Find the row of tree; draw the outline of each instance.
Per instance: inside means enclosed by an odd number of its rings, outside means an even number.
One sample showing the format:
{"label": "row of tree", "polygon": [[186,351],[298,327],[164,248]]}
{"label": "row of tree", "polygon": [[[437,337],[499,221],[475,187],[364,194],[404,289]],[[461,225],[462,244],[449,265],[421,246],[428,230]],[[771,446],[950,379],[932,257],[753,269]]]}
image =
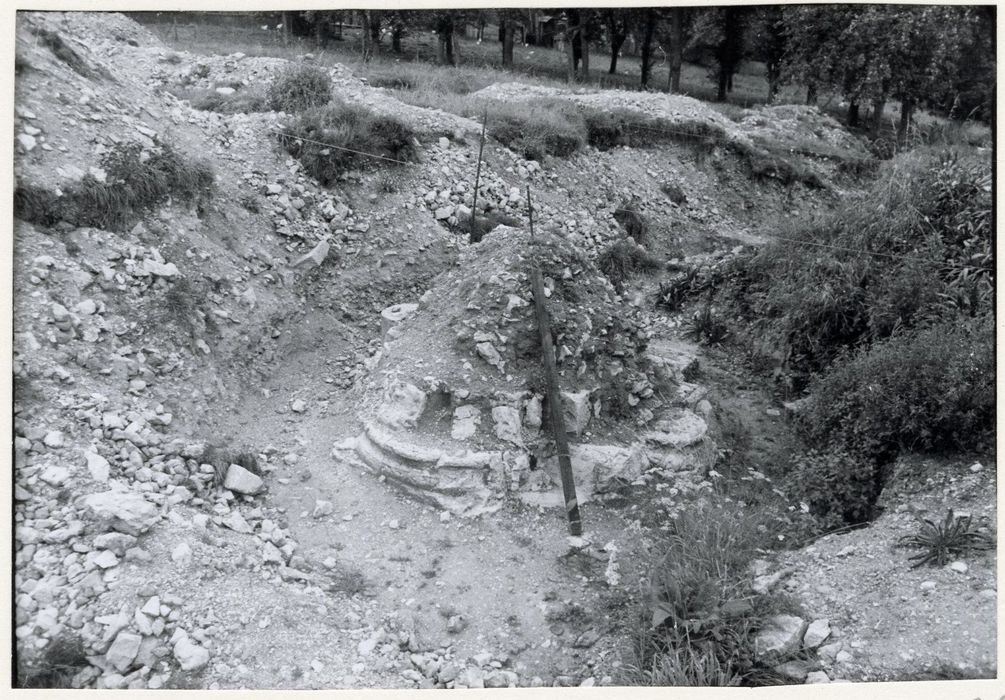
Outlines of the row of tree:
{"label": "row of tree", "polygon": [[515,37],[538,39],[544,18],[567,57],[566,77],[570,82],[589,78],[591,49],[609,52],[609,74],[614,74],[627,43],[640,59],[640,88],[650,89],[655,58],[665,56],[669,67],[666,91],[680,92],[681,66],[685,60],[706,65],[717,86],[717,100],[726,100],[741,62],[751,59],[765,63],[768,102],[775,100],[783,83],[804,85],[808,104],[824,93],[839,96],[847,103],[847,120],[854,127],[862,122],[863,105],[872,109],[866,126],[877,133],[885,104],[892,99],[902,104],[898,133],[903,136],[918,105],[936,107],[956,117],[976,116],[990,120],[994,110],[994,75],[995,6],[929,6],[860,4],[856,5],[764,5],[760,6],[536,9],[307,11],[299,16],[320,38],[349,17],[362,28],[362,48],[365,58],[380,52],[384,37],[390,37],[391,52],[402,53],[402,38],[411,32],[434,31],[438,39],[438,60],[452,65],[457,63],[456,34],[467,26],[476,26],[480,40],[487,25],[498,27],[502,66],[513,67]]}

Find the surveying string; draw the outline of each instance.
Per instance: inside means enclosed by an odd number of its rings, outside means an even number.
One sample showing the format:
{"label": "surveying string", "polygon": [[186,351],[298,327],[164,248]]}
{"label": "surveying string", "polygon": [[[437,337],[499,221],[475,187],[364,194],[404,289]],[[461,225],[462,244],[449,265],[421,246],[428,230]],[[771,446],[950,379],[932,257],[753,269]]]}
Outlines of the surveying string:
{"label": "surveying string", "polygon": [[360,151],[315,140],[293,134],[276,129],[271,129],[272,132],[278,134],[294,139],[319,145],[338,150],[364,156],[404,165],[410,165],[410,162],[396,159],[376,154]]}

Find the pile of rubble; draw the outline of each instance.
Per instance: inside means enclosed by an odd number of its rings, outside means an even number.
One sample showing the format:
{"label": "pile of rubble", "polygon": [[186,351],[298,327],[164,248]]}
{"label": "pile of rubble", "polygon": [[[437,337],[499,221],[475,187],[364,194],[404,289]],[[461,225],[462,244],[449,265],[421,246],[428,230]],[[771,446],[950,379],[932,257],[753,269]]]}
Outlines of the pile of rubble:
{"label": "pile of rubble", "polygon": [[[457,514],[475,515],[499,509],[506,494],[516,494],[527,503],[559,505],[557,459],[544,425],[545,401],[541,351],[530,278],[532,265],[541,270],[550,315],[566,428],[578,442],[570,449],[581,502],[635,484],[653,464],[679,472],[707,467],[714,454],[704,419],[691,410],[696,401],[679,374],[683,367],[676,361],[647,352],[648,335],[638,310],[626,302],[585,256],[563,238],[546,231],[533,240],[526,231],[501,226],[482,242],[464,250],[455,268],[441,276],[417,304],[398,304],[384,312],[385,343],[373,362],[369,406],[364,409],[364,433],[337,446],[335,456],[360,462],[422,499]],[[634,436],[645,427],[642,441]]]}

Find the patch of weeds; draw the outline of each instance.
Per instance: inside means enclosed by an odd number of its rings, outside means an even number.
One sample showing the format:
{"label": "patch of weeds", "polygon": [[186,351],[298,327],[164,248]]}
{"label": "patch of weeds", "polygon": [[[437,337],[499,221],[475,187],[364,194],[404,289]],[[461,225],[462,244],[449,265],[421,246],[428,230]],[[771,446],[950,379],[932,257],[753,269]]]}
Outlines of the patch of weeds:
{"label": "patch of weeds", "polygon": [[340,594],[350,597],[366,594],[368,587],[368,583],[362,572],[357,569],[342,565],[340,565],[326,573],[330,583],[326,588],[327,592]]}
{"label": "patch of weeds", "polygon": [[226,114],[269,112],[272,107],[269,99],[264,95],[254,92],[246,92],[239,90],[230,94],[222,94],[213,89],[186,90],[174,88],[169,91],[177,97],[189,101],[193,109],[204,111],[209,111]]}
{"label": "patch of weeds", "polygon": [[632,276],[640,272],[653,271],[662,267],[662,262],[650,254],[643,248],[626,240],[620,240],[608,247],[598,256],[597,265],[601,271],[617,290],[623,290],[625,282]]}
{"label": "patch of weeds", "polygon": [[260,203],[258,197],[253,194],[245,193],[239,197],[238,202],[243,208],[252,213],[257,214],[261,212]]}
{"label": "patch of weeds", "polygon": [[698,274],[700,269],[696,266],[691,266],[683,273],[672,278],[666,282],[660,282],[657,295],[656,306],[670,312],[677,311],[685,301],[694,295],[698,290]]}
{"label": "patch of weeds", "polygon": [[903,537],[898,540],[898,546],[925,550],[908,558],[913,561],[912,568],[917,568],[924,565],[942,566],[961,556],[974,551],[988,551],[994,549],[994,541],[990,534],[980,531],[973,523],[970,516],[956,516],[950,507],[943,521],[937,522],[926,518],[920,519],[921,527],[920,531]]}
{"label": "patch of weeds", "polygon": [[541,161],[548,155],[567,157],[583,147],[587,142],[586,126],[575,106],[568,102],[560,100],[535,100],[513,104],[499,103],[490,110],[489,134],[525,159]]}
{"label": "patch of weeds", "polygon": [[332,99],[332,81],[327,71],[316,66],[308,65],[296,65],[286,69],[273,81],[268,90],[268,101],[274,110],[290,113],[300,112],[325,105]]}
{"label": "patch of weeds", "polygon": [[816,172],[806,165],[795,158],[752,147],[742,149],[741,152],[749,169],[751,177],[758,179],[773,178],[778,180],[785,185],[800,183],[816,189],[824,189],[826,185]]}
{"label": "patch of weeds", "polygon": [[704,345],[715,346],[724,342],[730,333],[728,326],[716,312],[711,305],[705,304],[683,323],[683,331],[686,336]]}
{"label": "patch of weeds", "polygon": [[110,74],[104,69],[95,70],[72,48],[66,42],[59,33],[40,28],[34,30],[35,35],[39,38],[40,42],[50,50],[55,57],[70,67],[73,71],[86,78],[94,78],[98,77],[111,78]]}
{"label": "patch of weeds", "polygon": [[15,216],[29,222],[51,227],[61,220],[75,226],[86,226],[117,231],[127,231],[147,213],[171,199],[198,206],[212,197],[215,186],[215,176],[209,165],[203,161],[186,159],[166,144],[158,150],[149,150],[136,143],[119,144],[104,156],[101,165],[106,174],[105,181],[100,181],[90,174],[64,187],[61,195],[31,184],[17,185],[14,196]]}
{"label": "patch of weeds", "polygon": [[72,687],[71,681],[76,674],[90,666],[83,640],[75,634],[64,634],[53,639],[46,647],[41,656],[29,664],[19,657],[13,687],[27,689],[68,689]]}
{"label": "patch of weeds", "polygon": [[648,239],[649,229],[647,221],[634,204],[630,202],[625,202],[614,211],[613,215],[615,219],[623,228],[627,236],[631,237],[635,242],[641,245],[645,245]]}
{"label": "patch of weeds", "polygon": [[222,486],[226,478],[230,465],[235,464],[258,476],[262,476],[262,471],[258,463],[257,455],[250,451],[233,451],[213,445],[208,445],[205,450],[201,459],[201,463],[210,465],[214,467],[214,486]]}
{"label": "patch of weeds", "polygon": [[694,358],[683,368],[681,376],[686,381],[693,382],[700,378],[703,373],[698,359]]}
{"label": "patch of weeds", "polygon": [[33,67],[27,57],[17,51],[15,54],[14,64],[15,76],[19,76],[32,69]]}
{"label": "patch of weeds", "polygon": [[459,222],[459,226],[469,232],[470,242],[476,243],[482,240],[487,234],[500,225],[512,227],[517,227],[522,224],[521,220],[515,217],[494,210],[474,217],[474,228],[472,231],[470,219]]}
{"label": "patch of weeds", "polygon": [[196,673],[174,669],[164,684],[164,688],[170,690],[203,690],[205,685],[203,678],[204,670]]}
{"label": "patch of weeds", "polygon": [[[169,52],[162,58],[163,62],[173,65],[179,65],[183,60],[182,56],[176,52]],[[206,70],[206,75],[208,75],[208,66],[202,65]]]}
{"label": "patch of weeds", "polygon": [[378,191],[384,194],[391,194],[399,192],[401,188],[396,178],[391,173],[382,173],[377,180],[376,187]]}
{"label": "patch of weeds", "polygon": [[634,682],[650,685],[675,685],[696,686],[765,684],[769,674],[754,658],[754,637],[766,619],[790,605],[780,598],[753,593],[749,586],[749,564],[762,549],[770,545],[771,535],[758,516],[734,502],[698,502],[679,512],[662,526],[660,555],[651,566],[645,585],[647,596],[637,610],[637,633],[634,643],[635,662],[631,669]]}
{"label": "patch of weeds", "polygon": [[296,116],[278,136],[281,145],[304,165],[305,170],[326,187],[348,170],[365,166],[371,167],[382,166],[390,159],[394,161],[411,161],[417,156],[414,134],[411,129],[393,117],[379,115],[363,107],[336,101],[321,107],[312,108]]}
{"label": "patch of weeds", "polygon": [[680,205],[687,203],[687,196],[677,183],[670,182],[666,182],[661,185],[661,191],[674,203]]}

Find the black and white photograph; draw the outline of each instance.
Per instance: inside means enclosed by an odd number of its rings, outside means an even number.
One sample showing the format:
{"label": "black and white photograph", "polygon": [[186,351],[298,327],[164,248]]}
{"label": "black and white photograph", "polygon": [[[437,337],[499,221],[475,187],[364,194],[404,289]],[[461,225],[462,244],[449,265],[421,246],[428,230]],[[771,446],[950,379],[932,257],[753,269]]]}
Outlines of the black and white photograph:
{"label": "black and white photograph", "polygon": [[996,4],[817,4],[500,7],[270,6],[9,9],[13,230],[5,251],[9,361],[9,689],[362,691],[368,690],[554,688],[593,697],[602,689],[821,686],[928,682],[952,697],[998,697],[995,257]]}

